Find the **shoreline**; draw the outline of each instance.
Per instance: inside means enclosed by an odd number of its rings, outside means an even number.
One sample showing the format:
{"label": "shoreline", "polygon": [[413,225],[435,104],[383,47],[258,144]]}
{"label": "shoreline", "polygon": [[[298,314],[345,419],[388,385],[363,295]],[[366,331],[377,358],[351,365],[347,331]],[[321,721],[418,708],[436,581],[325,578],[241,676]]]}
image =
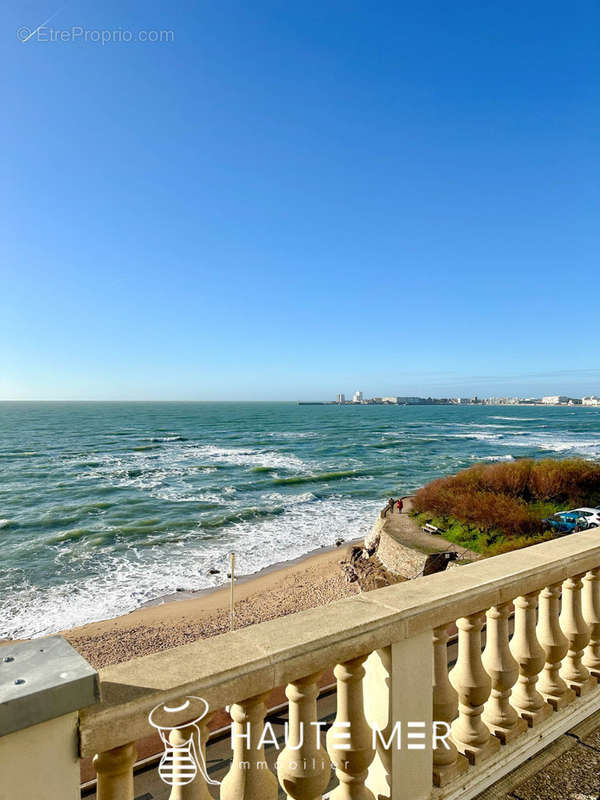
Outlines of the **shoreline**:
{"label": "shoreline", "polygon": [[[235,578],[235,611],[234,628],[238,629],[319,606],[406,579],[402,571],[390,572],[386,564],[376,556],[358,565],[354,559],[357,546],[370,548],[369,542],[381,524],[379,513],[365,536],[314,549],[298,557],[273,563],[253,573]],[[158,596],[125,613],[59,631],[51,635],[61,635],[96,669],[224,633],[230,631],[230,610],[231,582],[226,578],[221,585],[197,590],[182,590]],[[418,531],[412,533],[407,546],[415,555],[444,549],[441,542],[433,537],[427,537],[426,548],[420,540],[425,537]],[[399,516],[406,521],[411,495],[405,495],[405,513]],[[0,645],[18,640],[0,640]]]}
{"label": "shoreline", "polygon": [[[363,542],[365,537],[360,537],[352,540],[345,540],[339,545],[334,544],[315,548],[298,557],[282,561],[275,562],[252,573],[235,577],[235,587],[243,586],[275,572],[285,572],[288,568],[299,567],[305,562],[313,558],[335,552],[344,552],[348,548]],[[138,608],[117,617],[126,616],[142,609],[161,606],[166,603],[187,601],[211,595],[216,595],[222,592],[227,594],[227,604],[229,604],[230,580],[228,577],[222,585],[195,590],[183,590],[160,596],[144,602]],[[114,618],[108,618],[104,620],[99,620],[71,629],[73,630],[85,627],[92,624],[107,622]]]}
{"label": "shoreline", "polygon": [[[222,586],[191,592],[178,592],[157,598],[125,614],[58,632],[96,669],[201,639],[228,632],[230,628],[230,583]],[[363,541],[362,537],[344,543],[314,550],[296,559],[271,565],[253,574],[240,577],[235,583],[235,625],[236,629],[330,603],[360,593],[357,583],[348,582],[340,564],[349,558],[352,548]]]}
{"label": "shoreline", "polygon": [[[235,629],[241,628],[323,605],[405,579],[390,572],[376,556],[358,566],[353,557],[358,546],[362,549],[378,527],[380,520],[379,514],[365,536],[314,549],[296,558],[273,563],[253,573],[235,579]],[[96,669],[224,633],[230,631],[230,610],[231,582],[226,579],[220,586],[195,590],[184,590],[158,596],[125,613],[61,630],[49,635],[61,635]],[[0,645],[18,640],[0,640]]]}

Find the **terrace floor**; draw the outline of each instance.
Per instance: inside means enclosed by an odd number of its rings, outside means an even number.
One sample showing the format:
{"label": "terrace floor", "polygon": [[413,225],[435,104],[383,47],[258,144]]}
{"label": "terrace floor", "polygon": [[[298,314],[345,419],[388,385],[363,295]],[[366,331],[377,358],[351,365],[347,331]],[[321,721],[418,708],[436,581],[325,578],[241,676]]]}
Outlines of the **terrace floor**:
{"label": "terrace floor", "polygon": [[477,797],[477,800],[600,800],[600,710],[560,737],[549,746]]}

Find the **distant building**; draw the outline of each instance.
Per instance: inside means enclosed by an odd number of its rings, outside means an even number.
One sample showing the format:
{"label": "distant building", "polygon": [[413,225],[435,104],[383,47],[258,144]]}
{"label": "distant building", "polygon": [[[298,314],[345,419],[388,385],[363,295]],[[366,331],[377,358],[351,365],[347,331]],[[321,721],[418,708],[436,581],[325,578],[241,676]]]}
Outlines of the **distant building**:
{"label": "distant building", "polygon": [[542,404],[555,405],[562,404],[566,404],[569,402],[569,398],[566,396],[546,396],[541,399]]}
{"label": "distant building", "polygon": [[345,402],[345,394],[341,393],[337,395],[337,403],[340,404],[344,404]]}
{"label": "distant building", "polygon": [[587,406],[600,406],[600,398],[596,396],[582,397],[582,405]]}
{"label": "distant building", "polygon": [[398,404],[400,398],[396,396],[391,396],[393,397],[384,397],[382,398],[382,402],[386,404]]}
{"label": "distant building", "polygon": [[363,395],[362,391],[356,391],[353,397],[353,403],[362,403],[363,401]]}

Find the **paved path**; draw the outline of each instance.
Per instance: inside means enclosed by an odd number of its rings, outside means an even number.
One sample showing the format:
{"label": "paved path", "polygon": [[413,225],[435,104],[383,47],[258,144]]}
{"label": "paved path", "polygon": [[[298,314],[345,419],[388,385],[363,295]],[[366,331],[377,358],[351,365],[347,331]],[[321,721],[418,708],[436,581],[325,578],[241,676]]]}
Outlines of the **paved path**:
{"label": "paved path", "polygon": [[461,546],[453,544],[441,536],[425,533],[410,514],[412,510],[412,501],[410,497],[403,500],[403,511],[399,514],[396,508],[392,514],[388,513],[385,518],[384,525],[385,532],[401,544],[426,554],[451,550],[456,550],[467,560],[480,560],[480,555]]}

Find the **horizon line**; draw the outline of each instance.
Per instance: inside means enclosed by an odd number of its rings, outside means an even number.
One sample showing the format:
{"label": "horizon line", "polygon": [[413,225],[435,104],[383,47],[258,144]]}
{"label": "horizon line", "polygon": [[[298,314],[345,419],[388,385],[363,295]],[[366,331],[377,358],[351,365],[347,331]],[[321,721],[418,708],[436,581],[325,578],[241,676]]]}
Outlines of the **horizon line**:
{"label": "horizon line", "polygon": [[[206,399],[133,398],[128,399],[124,398],[0,398],[0,403],[286,403],[290,404],[307,403],[319,403],[341,405],[336,399],[314,399],[310,400],[292,399]],[[433,396],[407,395],[407,397],[429,400],[457,399],[461,398],[481,401],[497,399],[531,400],[557,396],[568,397],[572,399],[579,399],[587,397],[595,397],[595,394],[571,395],[543,395],[539,396],[495,395],[484,396],[476,395],[461,395],[450,394],[443,396]],[[349,399],[343,405],[371,405],[366,402],[356,403]],[[406,405],[394,403],[380,403],[380,405]],[[470,405],[466,403],[457,405]],[[376,398],[365,398],[371,400]]]}

